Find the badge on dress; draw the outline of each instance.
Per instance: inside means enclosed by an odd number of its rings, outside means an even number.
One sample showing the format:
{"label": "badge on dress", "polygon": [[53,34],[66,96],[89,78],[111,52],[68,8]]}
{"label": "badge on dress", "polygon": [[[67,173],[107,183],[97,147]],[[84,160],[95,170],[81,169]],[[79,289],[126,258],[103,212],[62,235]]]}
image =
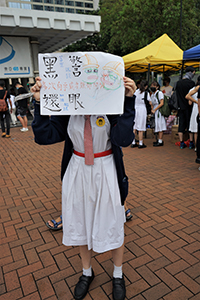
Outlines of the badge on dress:
{"label": "badge on dress", "polygon": [[96,125],[99,127],[103,127],[105,124],[105,120],[103,116],[98,116],[96,121]]}

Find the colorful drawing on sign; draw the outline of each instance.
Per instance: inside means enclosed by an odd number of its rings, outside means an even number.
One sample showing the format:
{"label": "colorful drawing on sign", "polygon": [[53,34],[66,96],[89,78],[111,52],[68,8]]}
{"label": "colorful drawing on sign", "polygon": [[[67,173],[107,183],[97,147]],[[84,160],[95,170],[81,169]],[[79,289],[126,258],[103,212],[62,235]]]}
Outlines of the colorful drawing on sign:
{"label": "colorful drawing on sign", "polygon": [[95,83],[98,79],[98,71],[99,65],[96,58],[94,56],[87,54],[85,54],[85,55],[81,57],[82,63],[83,63],[82,67],[83,73],[81,79],[82,77],[82,81],[88,83],[86,84],[91,84]]}
{"label": "colorful drawing on sign", "polygon": [[74,53],[65,53],[39,54],[39,67],[40,77],[42,78],[41,103],[41,113],[45,115],[54,114],[101,114],[112,113],[114,114],[123,112],[124,86],[123,84],[124,68],[123,58],[117,56],[105,53],[97,52],[76,52]]}
{"label": "colorful drawing on sign", "polygon": [[119,88],[121,86],[123,78],[122,76],[123,72],[123,65],[119,62],[108,62],[103,68],[103,73],[101,79],[103,86],[106,90],[115,90]]}

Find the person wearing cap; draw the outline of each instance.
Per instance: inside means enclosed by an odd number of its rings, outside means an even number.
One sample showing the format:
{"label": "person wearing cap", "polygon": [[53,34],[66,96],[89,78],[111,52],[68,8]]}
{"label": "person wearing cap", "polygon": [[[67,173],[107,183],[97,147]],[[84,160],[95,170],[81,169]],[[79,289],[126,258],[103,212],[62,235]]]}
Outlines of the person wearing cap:
{"label": "person wearing cap", "polygon": [[[191,116],[192,108],[187,99],[185,98],[189,91],[191,89],[195,86],[195,82],[191,79],[195,76],[195,70],[192,66],[188,66],[185,71],[186,73],[183,79],[179,80],[176,85],[176,91],[178,102],[178,108],[179,124],[178,131],[180,142],[180,149],[185,149],[186,145],[183,140],[183,136],[186,130],[189,130],[190,116]],[[190,148],[193,143],[193,141],[190,141]]]}

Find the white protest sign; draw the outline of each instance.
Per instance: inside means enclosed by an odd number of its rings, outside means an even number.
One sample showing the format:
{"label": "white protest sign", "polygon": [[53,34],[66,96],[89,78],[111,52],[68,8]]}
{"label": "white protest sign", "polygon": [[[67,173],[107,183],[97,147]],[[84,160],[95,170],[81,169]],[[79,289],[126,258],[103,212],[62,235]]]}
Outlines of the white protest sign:
{"label": "white protest sign", "polygon": [[41,97],[40,95],[41,107],[41,115],[88,115],[97,114],[123,114],[124,96],[124,86],[123,82],[124,70],[124,63],[122,58],[114,55],[100,52],[82,52],[39,54],[39,73],[42,80]]}

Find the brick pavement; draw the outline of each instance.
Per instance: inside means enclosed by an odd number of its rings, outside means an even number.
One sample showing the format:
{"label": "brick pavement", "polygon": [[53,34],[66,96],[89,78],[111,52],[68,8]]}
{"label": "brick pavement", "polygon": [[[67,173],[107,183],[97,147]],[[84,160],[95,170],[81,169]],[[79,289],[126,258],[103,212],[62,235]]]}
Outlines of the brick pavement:
{"label": "brick pavement", "polygon": [[[130,183],[130,191],[127,201],[135,217],[125,225],[125,240],[124,271],[127,289],[127,299],[140,300],[144,299],[153,300],[160,299],[169,300],[200,299],[200,173],[195,162],[195,154],[193,150],[186,149],[182,150],[170,143],[170,136],[165,136],[165,146],[158,148],[152,147],[152,139],[144,140],[148,147],[144,149],[128,148],[124,149],[124,156],[126,168]],[[0,171],[0,274],[0,300],[13,300],[17,299],[30,300],[46,299],[51,300],[71,300],[74,287],[81,273],[80,257],[77,248],[63,246],[61,242],[62,238],[62,232],[51,232],[46,228],[45,223],[48,219],[54,218],[61,213],[60,196],[61,198],[60,167],[63,147],[63,143],[49,146],[40,146],[34,143],[32,131],[21,133],[18,128],[11,128],[12,139],[0,139],[1,166]],[[96,277],[85,300],[112,299],[112,262],[110,252],[102,254],[94,254],[92,260]]]}

